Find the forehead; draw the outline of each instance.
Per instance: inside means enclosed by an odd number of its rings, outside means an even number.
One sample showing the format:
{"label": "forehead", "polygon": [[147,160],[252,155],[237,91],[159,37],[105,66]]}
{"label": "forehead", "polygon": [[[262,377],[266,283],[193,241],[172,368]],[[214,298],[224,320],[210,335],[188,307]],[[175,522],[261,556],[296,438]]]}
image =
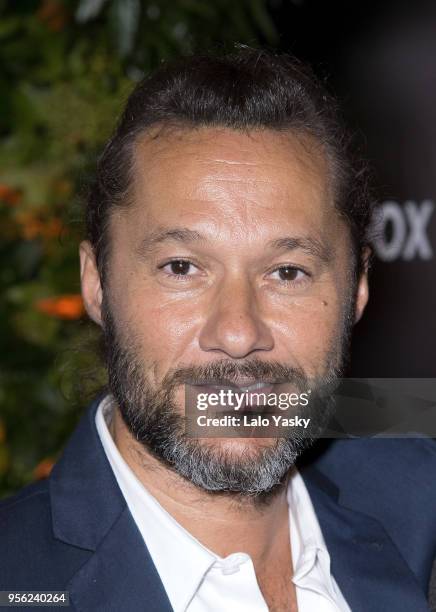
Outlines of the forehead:
{"label": "forehead", "polygon": [[333,207],[327,161],[320,146],[312,139],[285,132],[262,130],[245,133],[235,130],[216,128],[199,128],[195,129],[159,130],[143,135],[137,142],[134,153],[132,210],[126,209],[132,220],[142,218],[151,224],[169,224],[175,221],[216,223],[217,227],[225,221],[227,227],[256,226],[258,231],[288,221],[294,224],[301,222],[319,226],[330,217]]}

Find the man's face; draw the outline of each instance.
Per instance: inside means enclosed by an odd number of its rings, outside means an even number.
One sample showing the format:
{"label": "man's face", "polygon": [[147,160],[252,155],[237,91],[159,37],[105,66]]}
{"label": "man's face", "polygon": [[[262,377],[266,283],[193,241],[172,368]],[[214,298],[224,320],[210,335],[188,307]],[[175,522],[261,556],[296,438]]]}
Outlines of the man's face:
{"label": "man's face", "polygon": [[[218,378],[224,366],[233,368],[234,380],[248,385],[259,372],[272,377],[279,366],[293,375],[321,381],[339,371],[343,360],[344,343],[353,322],[361,316],[367,297],[366,276],[361,276],[357,288],[352,280],[351,244],[347,226],[335,210],[326,160],[313,142],[297,140],[293,135],[262,130],[246,134],[231,130],[204,128],[196,130],[162,133],[155,139],[145,135],[136,146],[131,206],[113,211],[110,224],[110,255],[107,264],[107,282],[102,290],[88,244],[82,245],[82,281],[85,303],[91,318],[106,327],[112,383],[120,405],[128,403],[128,426],[145,429],[146,423],[140,417],[151,407],[170,405],[172,413],[184,414],[184,390],[182,372],[200,376],[207,371]],[[200,443],[219,453],[224,448],[235,464],[248,454],[261,462],[262,453],[283,450],[284,440],[243,440]],[[190,449],[199,448],[200,441],[190,441]],[[148,437],[142,430],[145,446]]]}

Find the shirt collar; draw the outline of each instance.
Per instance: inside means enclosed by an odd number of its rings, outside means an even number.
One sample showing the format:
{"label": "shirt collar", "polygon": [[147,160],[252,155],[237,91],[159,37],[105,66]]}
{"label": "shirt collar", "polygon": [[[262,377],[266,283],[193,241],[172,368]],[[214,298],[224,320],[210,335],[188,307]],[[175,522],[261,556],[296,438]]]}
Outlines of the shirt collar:
{"label": "shirt collar", "polygon": [[146,544],[166,591],[172,606],[176,612],[185,610],[198,588],[204,576],[218,558],[190,534],[171,516],[145,488],[124,460],[114,442],[108,428],[113,407],[113,397],[108,395],[101,402],[96,414],[96,425],[102,444],[133,518]]}
{"label": "shirt collar", "polygon": [[[205,547],[178,523],[174,519],[145,488],[127,464],[118,450],[108,429],[115,400],[108,394],[100,403],[96,415],[96,426],[104,449],[133,518],[146,544],[175,612],[182,612],[186,609],[207,572],[215,565],[221,566],[226,562]],[[297,586],[312,569],[315,563],[319,563],[329,589],[334,592],[330,571],[330,558],[306,485],[295,466],[290,475],[287,493],[289,512],[292,555],[294,570],[293,581]],[[245,553],[235,553],[226,558],[230,561],[240,555],[245,557]]]}
{"label": "shirt collar", "polygon": [[330,556],[309,494],[303,479],[295,467],[292,471],[287,493],[290,521],[291,546],[294,569],[293,583],[302,585],[307,575],[311,572],[313,567],[317,563],[330,598],[334,599],[336,591],[332,581]]}

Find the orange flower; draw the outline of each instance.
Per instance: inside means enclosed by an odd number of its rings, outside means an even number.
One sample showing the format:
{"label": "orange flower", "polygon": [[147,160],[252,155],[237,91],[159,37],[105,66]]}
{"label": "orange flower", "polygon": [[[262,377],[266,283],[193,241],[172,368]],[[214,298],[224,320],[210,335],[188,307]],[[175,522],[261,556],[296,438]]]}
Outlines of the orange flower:
{"label": "orange flower", "polygon": [[20,226],[22,235],[26,240],[30,240],[34,238],[39,235],[41,222],[37,219],[32,216],[28,213],[21,213],[15,217]]}
{"label": "orange flower", "polygon": [[45,314],[59,318],[72,320],[77,319],[84,315],[85,310],[82,298],[80,294],[69,294],[60,296],[38,300],[35,304],[36,309]]}
{"label": "orange flower", "polygon": [[12,206],[17,204],[21,198],[21,193],[17,190],[10,187],[4,184],[0,184],[0,200]]}
{"label": "orange flower", "polygon": [[42,0],[40,7],[37,12],[37,15],[40,20],[45,23],[48,28],[53,31],[59,31],[63,29],[69,19],[69,13],[65,6],[57,0]]}
{"label": "orange flower", "polygon": [[48,219],[47,221],[43,221],[28,212],[21,212],[16,215],[16,220],[20,227],[22,236],[27,240],[31,240],[37,236],[41,236],[45,238],[51,238],[59,236],[61,232],[64,228],[60,219],[56,218]]}
{"label": "orange flower", "polygon": [[33,477],[38,480],[41,479],[46,478],[49,476],[52,469],[54,465],[54,460],[51,458],[45,458],[34,468],[33,473]]}
{"label": "orange flower", "polygon": [[58,196],[60,196],[67,197],[71,195],[73,188],[73,183],[70,181],[66,179],[60,179],[55,182],[54,186],[54,190]]}

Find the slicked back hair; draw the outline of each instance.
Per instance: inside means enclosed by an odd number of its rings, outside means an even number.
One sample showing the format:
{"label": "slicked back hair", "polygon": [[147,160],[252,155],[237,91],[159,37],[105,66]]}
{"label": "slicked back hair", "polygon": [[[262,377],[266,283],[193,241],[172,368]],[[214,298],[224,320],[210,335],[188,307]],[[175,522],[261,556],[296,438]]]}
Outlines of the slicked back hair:
{"label": "slicked back hair", "polygon": [[104,285],[110,245],[108,234],[108,224],[114,207],[128,206],[135,146],[139,138],[154,126],[190,128],[207,127],[219,127],[242,131],[271,130],[312,137],[321,147],[327,159],[336,209],[348,224],[352,241],[355,279],[362,270],[364,249],[369,245],[368,231],[372,207],[365,164],[356,161],[351,153],[350,138],[341,121],[335,101],[308,67],[293,56],[239,46],[234,52],[224,55],[193,55],[162,64],[157,70],[139,82],[131,94],[115,130],[98,161],[96,175],[88,194],[86,212],[87,237],[93,247],[101,280]]}

